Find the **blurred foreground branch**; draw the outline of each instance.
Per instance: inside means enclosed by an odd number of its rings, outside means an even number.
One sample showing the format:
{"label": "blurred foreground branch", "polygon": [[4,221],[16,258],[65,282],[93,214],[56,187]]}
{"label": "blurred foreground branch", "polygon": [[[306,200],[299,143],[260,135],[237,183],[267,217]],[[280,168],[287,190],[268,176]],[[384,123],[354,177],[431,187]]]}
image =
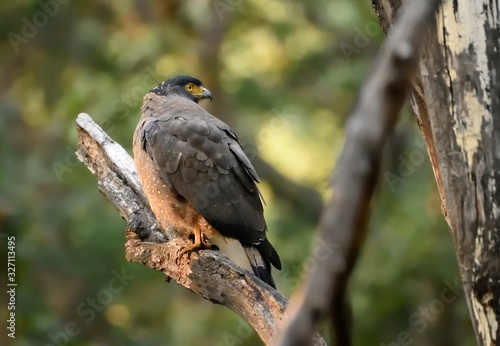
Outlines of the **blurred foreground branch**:
{"label": "blurred foreground branch", "polygon": [[370,212],[369,207],[378,178],[381,155],[386,140],[392,131],[401,107],[405,99],[423,35],[439,4],[440,0],[412,0],[390,34],[388,40],[381,49],[371,73],[365,81],[359,93],[357,102],[352,109],[346,128],[346,140],[343,150],[337,163],[332,182],[333,196],[325,208],[321,217],[319,243],[330,244],[334,248],[325,259],[319,260],[315,271],[305,279],[301,287],[293,299],[289,310],[290,316],[279,345],[296,346],[311,345],[314,327],[320,319],[329,313],[336,336],[336,344],[344,346],[351,345],[350,320],[346,298],[347,284],[365,237],[365,232]]}
{"label": "blurred foreground branch", "polygon": [[[245,270],[239,267],[218,251],[204,250],[184,256],[176,260],[176,255],[181,248],[179,244],[169,243],[157,225],[138,179],[133,160],[123,148],[115,142],[86,114],[81,113],[76,120],[79,141],[77,155],[80,161],[84,163],[96,177],[99,189],[113,205],[128,224],[126,232],[126,257],[129,261],[141,263],[151,268],[162,272],[183,286],[216,304],[224,305],[240,315],[257,333],[266,344],[270,345],[276,330],[276,326],[282,319],[287,301],[285,297]],[[316,345],[326,345],[322,339],[316,336]]]}
{"label": "blurred foreground branch", "polygon": [[[472,1],[456,0],[444,2],[437,15],[437,22],[430,27],[427,33],[428,40],[421,52],[420,73],[413,86],[412,95],[413,105],[430,157],[442,203],[442,208],[456,247],[457,257],[463,285],[463,295],[468,306],[478,345],[500,345],[500,265],[500,214],[498,210],[500,175],[500,157],[497,152],[500,139],[499,115],[500,111],[500,14],[498,1],[480,0]],[[406,2],[398,0],[371,0],[385,31],[392,25],[394,9],[400,6],[406,7]]]}

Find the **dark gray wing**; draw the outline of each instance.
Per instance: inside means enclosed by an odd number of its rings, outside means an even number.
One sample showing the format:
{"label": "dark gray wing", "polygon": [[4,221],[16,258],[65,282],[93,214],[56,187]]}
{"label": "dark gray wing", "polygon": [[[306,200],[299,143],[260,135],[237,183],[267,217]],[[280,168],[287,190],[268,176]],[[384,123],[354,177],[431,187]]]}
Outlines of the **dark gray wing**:
{"label": "dark gray wing", "polygon": [[[255,170],[229,127],[216,118],[212,119],[205,116],[177,117],[164,117],[159,116],[148,121],[143,128],[142,141],[143,147],[158,166],[160,177],[180,195],[186,199],[222,236],[237,239],[243,243],[256,245],[266,241],[266,224],[263,215],[263,208],[256,183],[259,179]],[[269,258],[273,265],[278,261]]]}

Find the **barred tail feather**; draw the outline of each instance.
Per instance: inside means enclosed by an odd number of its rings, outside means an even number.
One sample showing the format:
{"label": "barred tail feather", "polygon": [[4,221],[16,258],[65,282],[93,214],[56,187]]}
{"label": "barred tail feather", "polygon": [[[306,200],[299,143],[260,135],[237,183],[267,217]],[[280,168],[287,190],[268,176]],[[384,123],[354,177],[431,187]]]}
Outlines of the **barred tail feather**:
{"label": "barred tail feather", "polygon": [[242,244],[243,247],[248,258],[253,271],[255,275],[268,284],[274,288],[276,288],[274,280],[271,274],[271,264],[269,260],[262,255],[258,248],[260,244],[256,246],[257,245]]}

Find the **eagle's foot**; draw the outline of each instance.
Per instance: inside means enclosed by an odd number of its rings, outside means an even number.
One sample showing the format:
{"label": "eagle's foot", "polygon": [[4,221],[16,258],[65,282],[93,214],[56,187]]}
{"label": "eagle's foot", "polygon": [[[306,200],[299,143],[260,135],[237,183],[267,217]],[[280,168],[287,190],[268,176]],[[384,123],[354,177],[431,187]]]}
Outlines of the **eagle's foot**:
{"label": "eagle's foot", "polygon": [[176,262],[178,262],[181,257],[186,253],[190,254],[198,250],[206,249],[215,250],[220,250],[216,245],[211,244],[207,237],[202,233],[200,229],[196,229],[189,237],[193,242],[192,244],[183,244],[182,248],[178,251],[177,256]]}
{"label": "eagle's foot", "polygon": [[183,244],[182,248],[178,251],[177,256],[176,262],[178,262],[183,255],[187,253],[188,253],[189,256],[190,254],[199,250],[207,249],[212,250],[218,251],[219,247],[215,244],[211,244],[210,242],[204,235],[200,236],[196,236],[196,233],[194,236],[194,243],[192,244]]}
{"label": "eagle's foot", "polygon": [[183,255],[187,253],[191,254],[191,253],[201,249],[204,248],[198,244],[185,244],[182,249],[179,250],[177,255],[177,259],[180,259]]}
{"label": "eagle's foot", "polygon": [[202,234],[200,248],[198,249],[207,249],[217,251],[219,250],[219,247],[217,245],[210,243],[210,241],[203,235]]}

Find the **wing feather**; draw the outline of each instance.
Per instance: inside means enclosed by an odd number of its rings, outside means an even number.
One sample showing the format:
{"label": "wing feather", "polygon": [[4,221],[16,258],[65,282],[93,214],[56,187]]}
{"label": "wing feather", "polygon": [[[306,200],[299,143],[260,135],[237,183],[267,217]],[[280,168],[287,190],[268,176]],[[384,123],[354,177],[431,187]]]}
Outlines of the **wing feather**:
{"label": "wing feather", "polygon": [[262,204],[256,183],[259,179],[253,166],[241,147],[235,134],[221,121],[203,114],[186,117],[178,116],[151,118],[144,127],[143,146],[158,167],[160,177],[179,194],[185,198],[208,222],[224,236],[234,238],[249,244],[258,244],[266,239],[265,234],[267,228],[263,214]]}

